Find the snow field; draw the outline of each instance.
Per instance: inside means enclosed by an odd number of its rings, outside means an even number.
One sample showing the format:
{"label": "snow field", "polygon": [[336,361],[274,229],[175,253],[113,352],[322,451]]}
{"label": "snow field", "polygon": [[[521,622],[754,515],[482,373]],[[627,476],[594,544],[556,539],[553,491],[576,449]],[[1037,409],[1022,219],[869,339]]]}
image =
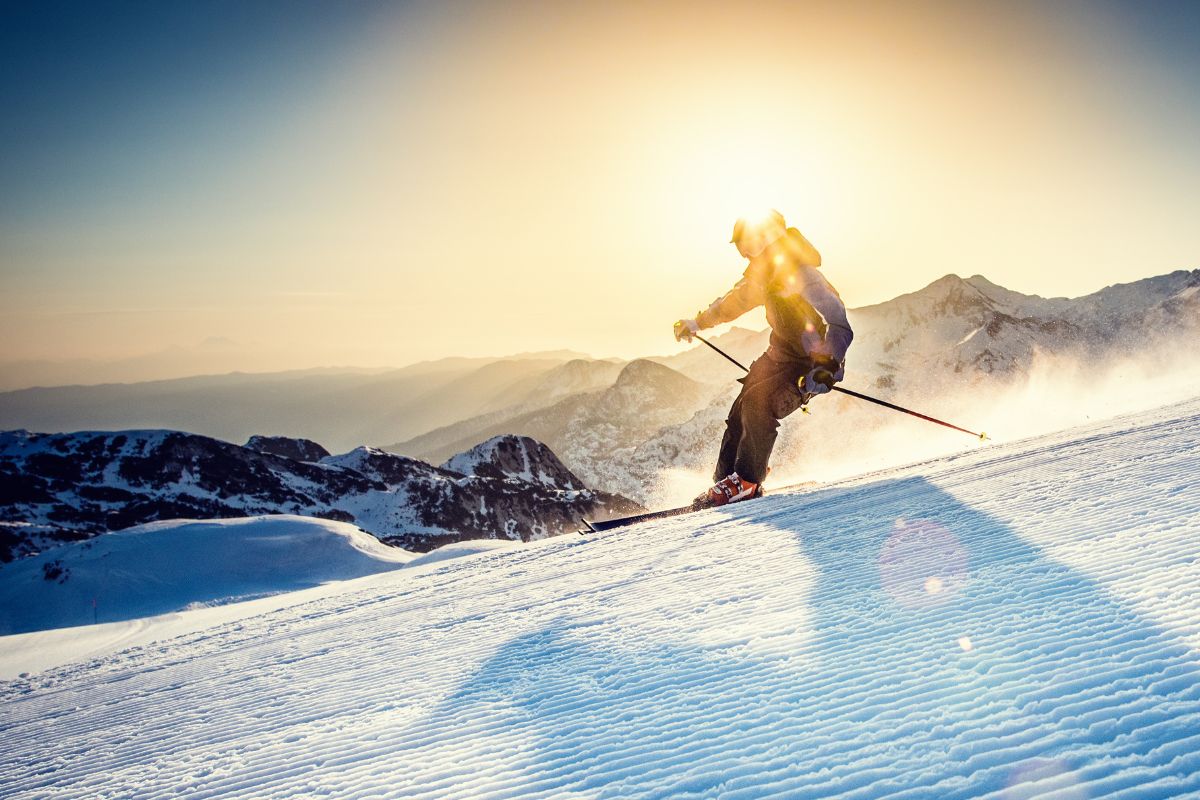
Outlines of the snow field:
{"label": "snow field", "polygon": [[177,520],[151,523],[60,547],[0,567],[0,635],[133,619],[311,587],[325,582],[350,579],[401,567],[413,558],[413,553],[382,544],[377,538],[346,523],[289,515],[199,521]]}
{"label": "snow field", "polygon": [[752,503],[585,537],[568,537],[380,575],[287,607],[2,685],[0,784],[6,797],[342,797],[1115,798],[1200,797],[1200,400],[1148,414],[870,475],[808,493],[781,492]]}

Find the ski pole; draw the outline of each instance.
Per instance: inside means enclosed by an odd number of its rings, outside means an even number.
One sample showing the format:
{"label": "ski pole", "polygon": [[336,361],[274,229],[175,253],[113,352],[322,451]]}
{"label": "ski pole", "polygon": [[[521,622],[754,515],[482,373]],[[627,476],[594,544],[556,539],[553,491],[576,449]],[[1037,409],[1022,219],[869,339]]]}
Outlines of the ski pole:
{"label": "ski pole", "polygon": [[[986,433],[978,433],[880,399],[838,386],[833,386],[832,390],[894,410],[955,430],[969,434],[983,440],[988,440]],[[698,339],[710,348],[743,370],[749,373],[749,369],[711,342],[697,334],[693,334],[694,338]]]}
{"label": "ski pole", "polygon": [[854,397],[874,403],[883,407],[902,412],[927,421],[955,430],[969,434],[983,440],[989,439],[985,432],[976,433],[969,430],[921,413],[845,388],[834,386],[832,389]]}
{"label": "ski pole", "polygon": [[750,370],[731,356],[719,348],[703,337],[702,337],[697,334],[693,334],[694,337],[725,358],[746,372]]}

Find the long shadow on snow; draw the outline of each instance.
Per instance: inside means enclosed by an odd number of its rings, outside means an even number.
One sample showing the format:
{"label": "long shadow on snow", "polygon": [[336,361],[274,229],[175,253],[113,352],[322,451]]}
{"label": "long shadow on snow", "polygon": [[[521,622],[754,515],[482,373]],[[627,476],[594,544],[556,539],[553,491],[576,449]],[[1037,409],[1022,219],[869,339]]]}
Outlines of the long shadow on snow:
{"label": "long shadow on snow", "polygon": [[[1142,785],[1145,797],[1170,796],[1199,789],[1200,668],[1184,644],[1084,575],[1049,559],[996,519],[972,509],[918,477],[854,488],[772,498],[736,512],[738,528],[706,520],[685,547],[703,560],[715,536],[743,580],[735,587],[714,572],[716,559],[663,576],[663,616],[692,613],[672,640],[670,619],[615,628],[610,618],[573,617],[505,644],[473,678],[439,708],[433,718],[452,725],[493,727],[523,740],[527,759],[519,780],[521,797],[567,790],[612,797],[757,796],[779,792],[791,797],[975,797],[1012,787],[1013,797],[1031,797],[1056,788],[1073,797]],[[1172,772],[1181,784],[1146,785]],[[749,626],[755,633],[722,635],[726,627]],[[807,522],[820,520],[822,531],[803,530]],[[1076,796],[1069,787],[1097,780]]]}

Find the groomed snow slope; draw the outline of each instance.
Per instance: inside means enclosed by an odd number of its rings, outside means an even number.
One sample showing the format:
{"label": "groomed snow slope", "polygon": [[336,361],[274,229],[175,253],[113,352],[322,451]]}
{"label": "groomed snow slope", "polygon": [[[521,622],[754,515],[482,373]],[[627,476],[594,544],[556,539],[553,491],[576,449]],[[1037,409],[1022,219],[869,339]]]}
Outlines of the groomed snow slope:
{"label": "groomed snow slope", "polygon": [[1162,798],[1200,795],[1200,400],[1156,412],[1026,442],[997,445],[803,494],[780,492],[761,501],[583,538],[567,537],[349,582],[343,590],[237,622],[0,686],[0,783],[7,797],[397,797]]}

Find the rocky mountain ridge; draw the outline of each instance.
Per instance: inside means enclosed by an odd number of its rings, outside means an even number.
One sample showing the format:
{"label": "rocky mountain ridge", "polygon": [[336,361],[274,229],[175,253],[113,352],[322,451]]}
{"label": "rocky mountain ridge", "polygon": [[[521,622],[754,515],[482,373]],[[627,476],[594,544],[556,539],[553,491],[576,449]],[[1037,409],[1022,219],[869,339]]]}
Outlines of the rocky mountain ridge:
{"label": "rocky mountain ridge", "polygon": [[656,361],[641,358],[625,365],[612,385],[602,390],[571,395],[548,407],[508,417],[495,416],[473,419],[388,448],[436,461],[469,446],[478,438],[508,433],[531,437],[546,444],[554,452],[570,450],[571,470],[588,482],[614,483],[614,479],[627,473],[629,459],[635,448],[664,428],[685,422],[713,395],[713,387],[698,382]]}
{"label": "rocky mountain ridge", "polygon": [[[459,469],[439,468],[418,460],[366,447],[309,461],[177,431],[145,430],[139,431],[38,434],[20,430],[0,434],[0,560],[9,560],[60,544],[156,520],[229,518],[265,514],[296,514],[353,523],[385,542],[421,552],[445,543],[476,538],[536,539],[576,529],[581,517],[635,512],[639,507],[620,496],[589,490],[542,444],[517,437],[502,437],[453,462]],[[524,456],[519,469],[510,456],[519,452]]]}

